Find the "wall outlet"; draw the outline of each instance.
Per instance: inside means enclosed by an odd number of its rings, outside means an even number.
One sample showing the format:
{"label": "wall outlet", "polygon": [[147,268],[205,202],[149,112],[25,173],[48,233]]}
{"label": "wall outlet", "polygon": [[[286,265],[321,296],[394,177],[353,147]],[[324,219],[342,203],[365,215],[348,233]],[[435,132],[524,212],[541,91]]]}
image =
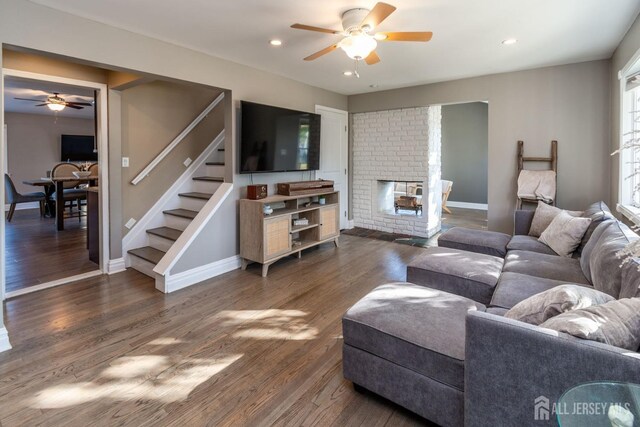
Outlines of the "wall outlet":
{"label": "wall outlet", "polygon": [[124,168],[128,168],[129,166],[129,158],[127,157],[122,157],[122,167]]}
{"label": "wall outlet", "polygon": [[136,223],[137,222],[134,218],[130,218],[130,219],[125,225],[125,226],[127,229],[131,229]]}
{"label": "wall outlet", "polygon": [[183,163],[184,163],[185,167],[187,167],[192,163],[192,159],[191,158],[187,158]]}

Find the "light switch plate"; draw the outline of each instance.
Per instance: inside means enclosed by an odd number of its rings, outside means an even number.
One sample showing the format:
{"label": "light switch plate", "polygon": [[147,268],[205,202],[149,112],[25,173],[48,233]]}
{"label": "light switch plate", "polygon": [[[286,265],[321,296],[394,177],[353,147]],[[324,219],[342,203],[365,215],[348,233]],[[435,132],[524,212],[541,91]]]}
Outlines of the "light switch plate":
{"label": "light switch plate", "polygon": [[137,222],[134,218],[130,218],[130,219],[125,225],[125,226],[127,229],[131,229],[136,223]]}
{"label": "light switch plate", "polygon": [[127,157],[122,157],[122,167],[126,168],[129,167],[129,158]]}
{"label": "light switch plate", "polygon": [[191,158],[187,158],[183,163],[184,163],[185,167],[187,167],[192,163],[192,159]]}

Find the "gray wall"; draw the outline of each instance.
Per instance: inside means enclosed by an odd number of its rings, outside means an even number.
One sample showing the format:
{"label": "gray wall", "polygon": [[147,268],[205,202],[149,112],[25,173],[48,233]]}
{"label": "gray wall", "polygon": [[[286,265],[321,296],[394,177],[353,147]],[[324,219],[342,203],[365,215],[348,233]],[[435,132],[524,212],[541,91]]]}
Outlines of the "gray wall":
{"label": "gray wall", "polygon": [[474,102],[461,104],[444,105],[441,110],[442,122],[441,121],[442,141],[441,153],[442,159],[442,178],[453,182],[452,191],[448,200],[459,202],[487,204],[488,156],[488,104],[483,102]]}
{"label": "gray wall", "polygon": [[[612,152],[619,148],[620,142],[620,123],[621,119],[620,112],[620,82],[618,78],[618,73],[632,58],[640,48],[640,15],[633,24],[612,56],[611,61],[610,75],[611,93],[611,135],[609,152]],[[611,159],[611,207],[615,212],[615,207],[618,201],[619,195],[620,170],[619,169],[619,156],[613,156]]]}
{"label": "gray wall", "polygon": [[349,96],[349,112],[358,112],[440,104],[448,104],[483,100],[489,102],[488,218],[490,230],[511,232],[513,227],[513,213],[515,208],[517,140],[524,140],[527,156],[548,156],[552,139],[559,140],[558,203],[561,207],[574,210],[583,209],[588,203],[601,199],[608,200],[610,193],[610,162],[609,158],[610,120],[610,64],[608,60],[575,64],[493,75],[359,95]]}
{"label": "gray wall", "polygon": [[23,193],[28,192],[40,191],[41,189],[23,184],[23,180],[36,179],[45,176],[47,170],[51,170],[53,166],[61,161],[60,143],[62,134],[81,135],[94,135],[94,121],[90,119],[63,117],[57,117],[53,114],[39,114],[5,113],[5,124],[7,124],[8,148],[8,166],[10,174],[18,191]]}

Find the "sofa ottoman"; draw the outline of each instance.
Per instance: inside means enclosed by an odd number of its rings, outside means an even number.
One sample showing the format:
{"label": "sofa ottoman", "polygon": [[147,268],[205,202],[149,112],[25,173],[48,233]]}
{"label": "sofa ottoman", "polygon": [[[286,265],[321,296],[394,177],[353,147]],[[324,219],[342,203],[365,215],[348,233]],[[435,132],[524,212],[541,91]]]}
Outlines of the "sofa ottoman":
{"label": "sofa ottoman", "polygon": [[462,227],[454,227],[441,234],[438,238],[438,246],[456,249],[499,257],[504,257],[507,252],[507,246],[512,237],[507,234],[498,232],[483,230],[470,229]]}
{"label": "sofa ottoman", "polygon": [[498,257],[444,247],[430,247],[425,249],[423,253],[407,265],[407,281],[416,284],[462,296],[487,305],[492,297],[504,264],[504,260]]}
{"label": "sofa ottoman", "polygon": [[343,318],[343,369],[345,378],[418,414],[443,426],[462,426],[464,408],[465,316],[469,310],[486,310],[485,306],[467,298],[409,283],[391,283],[376,288],[347,311]]}

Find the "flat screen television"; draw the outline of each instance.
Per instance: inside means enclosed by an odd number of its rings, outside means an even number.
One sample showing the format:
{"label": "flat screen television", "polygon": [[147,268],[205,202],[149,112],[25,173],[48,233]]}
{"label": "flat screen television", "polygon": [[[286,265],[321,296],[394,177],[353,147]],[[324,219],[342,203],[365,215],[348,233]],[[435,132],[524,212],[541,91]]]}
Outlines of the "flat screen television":
{"label": "flat screen television", "polygon": [[94,151],[95,143],[94,136],[74,135],[63,135],[61,137],[61,162],[75,162],[98,161],[98,153]]}
{"label": "flat screen television", "polygon": [[319,169],[320,149],[320,115],[242,101],[241,108],[240,167],[240,173],[282,172],[289,171],[307,171]]}

